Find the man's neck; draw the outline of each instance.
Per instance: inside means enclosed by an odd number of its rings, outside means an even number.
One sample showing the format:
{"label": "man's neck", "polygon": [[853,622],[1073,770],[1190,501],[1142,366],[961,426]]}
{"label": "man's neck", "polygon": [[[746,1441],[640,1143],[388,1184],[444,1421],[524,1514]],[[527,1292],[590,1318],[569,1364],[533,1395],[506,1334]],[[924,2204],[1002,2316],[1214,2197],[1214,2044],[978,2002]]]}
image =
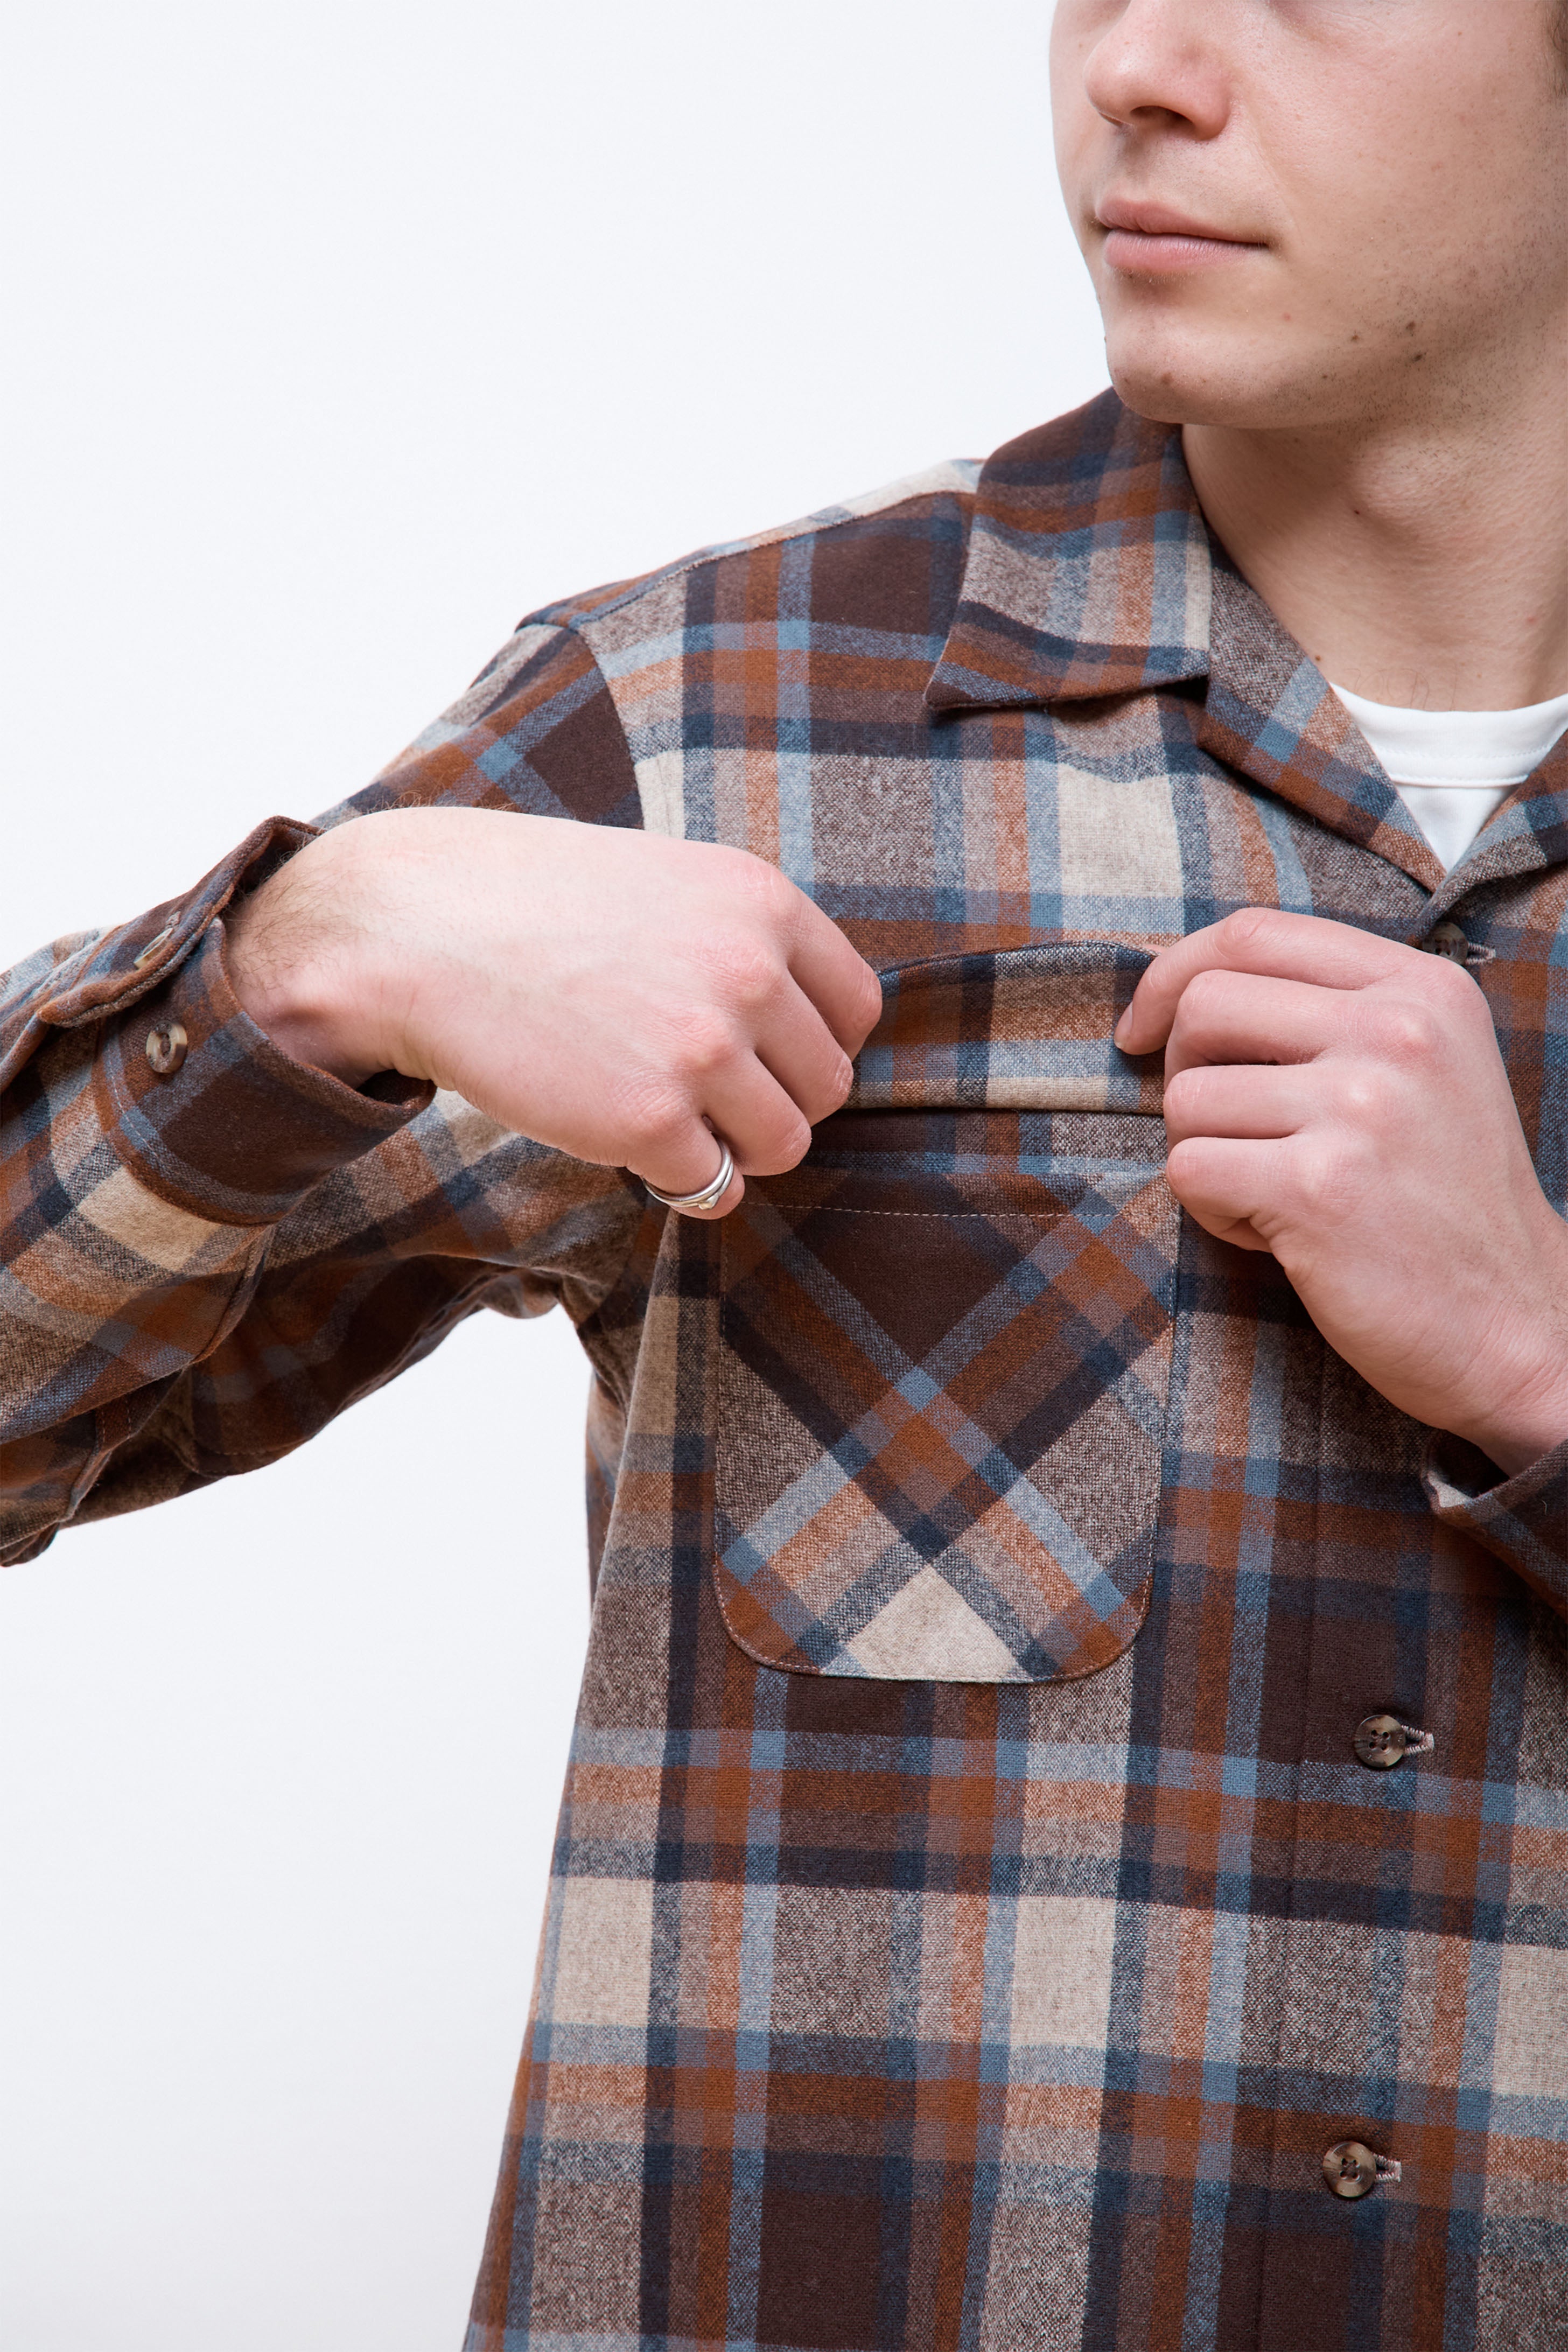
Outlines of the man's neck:
{"label": "man's neck", "polygon": [[1202,509],[1233,561],[1329,678],[1376,702],[1435,709],[1513,709],[1568,691],[1568,435],[1563,426],[1563,375],[1552,370],[1550,381],[1519,384],[1506,406],[1458,426],[1400,419],[1374,428],[1259,431],[1187,425],[1183,444]]}

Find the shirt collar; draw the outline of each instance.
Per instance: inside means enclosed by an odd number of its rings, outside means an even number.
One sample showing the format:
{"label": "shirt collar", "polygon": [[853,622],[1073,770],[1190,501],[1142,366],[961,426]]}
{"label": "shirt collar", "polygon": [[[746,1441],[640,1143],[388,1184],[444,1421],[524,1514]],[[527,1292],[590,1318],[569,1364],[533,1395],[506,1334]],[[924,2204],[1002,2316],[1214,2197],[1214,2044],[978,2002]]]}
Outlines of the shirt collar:
{"label": "shirt collar", "polygon": [[1194,719],[1199,744],[1217,759],[1436,889],[1443,868],[1327,681],[1211,538],[1184,466],[1179,428],[1140,418],[1109,391],[1083,408],[1003,446],[982,469],[957,611],[924,698],[938,711],[1037,706],[1194,684],[1205,688]]}
{"label": "shirt collar", "polygon": [[1194,723],[1199,744],[1224,763],[1403,871],[1447,906],[1479,881],[1560,862],[1568,853],[1568,739],[1494,818],[1446,882],[1440,863],[1329,683],[1210,536],[1185,467],[1179,428],[1140,418],[1109,390],[1082,408],[1004,445],[982,468],[957,608],[924,698],[938,712],[1026,708],[1194,684],[1203,688]]}
{"label": "shirt collar", "polygon": [[1211,544],[1183,459],[1179,430],[1136,416],[1109,390],[1080,410],[1023,436],[996,451],[981,471],[958,607],[925,697],[934,709],[1011,707],[1128,693],[1205,677],[1208,669]]}
{"label": "shirt collar", "polygon": [[1395,867],[1447,904],[1480,879],[1559,861],[1568,845],[1568,801],[1552,759],[1497,816],[1449,877],[1333,688],[1231,562],[1200,515],[1177,425],[1152,424],[1106,394],[1005,446],[981,468],[957,610],[925,693],[932,710],[1004,710],[1193,685],[1196,737],[1205,751]]}
{"label": "shirt collar", "polygon": [[1206,691],[1194,730],[1199,745],[1215,758],[1404,871],[1433,895],[1423,920],[1434,922],[1479,884],[1561,864],[1568,857],[1568,738],[1508,797],[1457,865],[1446,876],[1441,863],[1332,688],[1221,551],[1216,551],[1211,595],[1214,646]]}
{"label": "shirt collar", "polygon": [[1268,605],[1220,551],[1215,559],[1211,601],[1214,648],[1206,693],[1195,723],[1196,741],[1211,755],[1312,816],[1323,826],[1379,856],[1432,892],[1443,883],[1443,866],[1349,714],[1316,666],[1284,629]]}

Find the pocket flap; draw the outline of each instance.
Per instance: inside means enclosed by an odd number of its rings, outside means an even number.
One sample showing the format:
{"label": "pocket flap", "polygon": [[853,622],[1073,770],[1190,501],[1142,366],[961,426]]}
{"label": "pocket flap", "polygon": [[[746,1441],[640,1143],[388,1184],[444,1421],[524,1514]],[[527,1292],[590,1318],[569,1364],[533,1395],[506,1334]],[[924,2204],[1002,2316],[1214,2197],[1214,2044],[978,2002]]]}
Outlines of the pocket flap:
{"label": "pocket flap", "polygon": [[941,959],[900,967],[883,974],[883,1015],[858,1057],[848,1107],[866,1108],[967,1108],[1158,1113],[1163,1098],[1161,1055],[1129,1059],[1113,1047],[1111,1034],[1152,956],[1147,950],[1106,940]]}

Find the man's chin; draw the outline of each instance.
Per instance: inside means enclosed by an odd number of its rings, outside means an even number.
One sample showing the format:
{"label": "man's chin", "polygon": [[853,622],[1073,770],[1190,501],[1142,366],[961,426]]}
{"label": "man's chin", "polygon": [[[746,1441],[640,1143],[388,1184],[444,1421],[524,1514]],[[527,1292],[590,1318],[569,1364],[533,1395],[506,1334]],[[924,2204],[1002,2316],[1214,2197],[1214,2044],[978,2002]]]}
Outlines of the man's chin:
{"label": "man's chin", "polygon": [[1188,346],[1181,351],[1128,355],[1108,343],[1108,361],[1112,384],[1125,406],[1154,422],[1261,430],[1314,421],[1313,403],[1309,389],[1282,379],[1278,370],[1252,367],[1228,352],[1195,352]]}
{"label": "man's chin", "polygon": [[1113,385],[1126,406],[1155,422],[1250,428],[1300,421],[1303,400],[1309,412],[1321,396],[1323,362],[1310,335],[1280,333],[1277,315],[1270,320],[1271,332],[1262,329],[1256,306],[1238,305],[1234,289],[1217,289],[1184,282],[1172,289],[1128,289],[1113,279],[1100,285],[1108,365]]}
{"label": "man's chin", "polygon": [[1112,365],[1110,371],[1112,385],[1124,404],[1135,413],[1157,423],[1180,424],[1194,421],[1191,397],[1196,388],[1184,383],[1177,373]]}

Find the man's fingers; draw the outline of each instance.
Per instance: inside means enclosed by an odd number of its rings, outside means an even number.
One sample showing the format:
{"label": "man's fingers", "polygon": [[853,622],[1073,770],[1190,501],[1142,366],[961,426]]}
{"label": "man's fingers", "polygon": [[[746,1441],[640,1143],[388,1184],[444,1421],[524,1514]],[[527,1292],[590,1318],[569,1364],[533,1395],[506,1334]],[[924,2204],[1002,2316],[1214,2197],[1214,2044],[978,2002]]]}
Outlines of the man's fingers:
{"label": "man's fingers", "polygon": [[1281,981],[1210,968],[1189,984],[1176,1008],[1168,1040],[1165,1066],[1166,1079],[1197,1066],[1309,1062],[1334,1042],[1345,1002],[1343,993],[1291,981]]}
{"label": "man's fingers", "polygon": [[1256,1141],[1199,1137],[1175,1143],[1167,1159],[1167,1180],[1180,1204],[1210,1233],[1238,1246],[1266,1251],[1271,1244],[1254,1219],[1271,1224],[1267,1210],[1279,1185],[1279,1156],[1289,1146],[1278,1140]]}
{"label": "man's fingers", "polygon": [[1266,908],[1246,908],[1163,950],[1147,969],[1116,1031],[1116,1045],[1131,1055],[1151,1053],[1165,1044],[1180,1001],[1192,980],[1204,971],[1228,970],[1338,990],[1357,990],[1392,976],[1416,950],[1329,919],[1296,915]]}
{"label": "man's fingers", "polygon": [[[703,1190],[717,1172],[721,1136],[733,1153],[737,1177],[713,1209],[684,1213],[710,1216],[726,1215],[743,1197],[742,1173],[779,1173],[796,1165],[809,1148],[812,1125],[841,1108],[852,1081],[851,1058],[879,1015],[882,995],[877,976],[834,924],[797,893],[786,970],[764,988],[750,979],[756,996],[749,1016],[757,1023],[749,1045],[722,1033],[734,1015],[707,1019],[678,1037],[672,1069],[679,1090],[668,1120],[658,1118],[629,1165],[660,1192],[680,1195]],[[741,1036],[751,1022],[741,1013]]]}
{"label": "man's fingers", "polygon": [[743,1173],[780,1173],[796,1165],[810,1146],[811,1126],[802,1108],[752,1054],[739,1056],[710,1079],[699,1118],[695,1112],[672,1123],[668,1142],[661,1136],[646,1148],[633,1170],[660,1192],[679,1196],[702,1190],[717,1176],[725,1143],[731,1150],[737,1171],[733,1181],[712,1209],[684,1213],[718,1217],[737,1207],[743,1194]]}
{"label": "man's fingers", "polygon": [[[723,1163],[724,1144],[705,1122],[694,1116],[671,1125],[670,1137],[650,1143],[639,1157],[645,1162],[631,1171],[658,1192],[676,1198],[702,1192],[715,1180]],[[745,1186],[738,1165],[723,1194],[708,1211],[688,1210],[681,1213],[721,1218],[740,1204]],[[731,1143],[731,1155],[739,1161]]]}
{"label": "man's fingers", "polygon": [[755,1046],[756,1057],[811,1126],[840,1108],[850,1088],[853,1074],[850,1057],[804,992],[792,982],[770,1014]]}
{"label": "man's fingers", "polygon": [[788,955],[792,975],[846,1054],[855,1056],[881,1015],[882,997],[879,977],[833,921],[803,895],[797,929]]}
{"label": "man's fingers", "polygon": [[1307,1074],[1300,1066],[1191,1066],[1166,1082],[1163,1108],[1168,1140],[1172,1147],[1191,1137],[1266,1139],[1279,1139],[1300,1132],[1318,1111]]}
{"label": "man's fingers", "polygon": [[705,1115],[731,1144],[738,1167],[747,1173],[767,1175],[781,1173],[797,1165],[811,1145],[811,1124],[805,1113],[791,1095],[753,1055],[738,1059],[712,1081],[704,1106]]}

